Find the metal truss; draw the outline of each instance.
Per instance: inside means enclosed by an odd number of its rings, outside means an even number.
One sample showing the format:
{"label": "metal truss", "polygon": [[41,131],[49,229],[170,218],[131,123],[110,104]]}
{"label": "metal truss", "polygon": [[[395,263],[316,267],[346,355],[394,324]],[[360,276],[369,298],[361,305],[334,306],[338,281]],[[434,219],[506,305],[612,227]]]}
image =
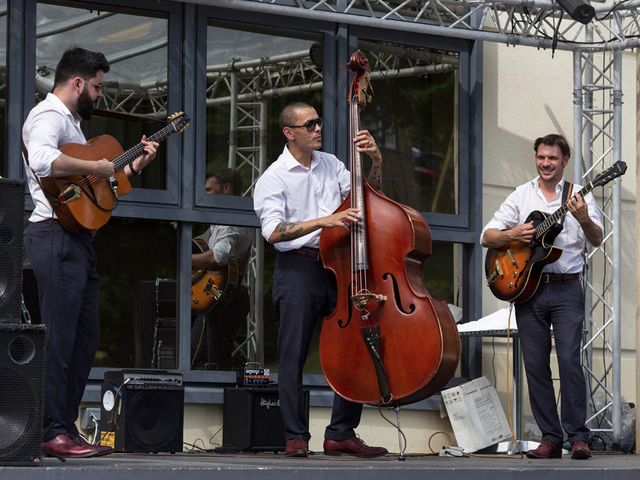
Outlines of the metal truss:
{"label": "metal truss", "polygon": [[[622,437],[621,358],[621,286],[620,258],[621,183],[619,179],[603,187],[600,197],[603,216],[604,240],[600,246],[587,252],[586,264],[588,269],[584,277],[586,320],[582,350],[584,370],[587,378],[587,395],[591,409],[588,423],[595,435],[610,434],[613,449]],[[621,83],[622,61],[621,50],[590,53],[577,50],[574,54],[574,117],[576,125],[574,143],[575,158],[583,160],[575,163],[575,178],[582,178],[585,185],[597,173],[621,159],[621,123],[622,87]]]}
{"label": "metal truss", "polygon": [[518,45],[573,50],[577,47],[596,50],[632,48],[640,45],[638,37],[640,33],[639,0],[615,1],[609,0],[594,5],[597,17],[593,22],[593,38],[585,41],[585,26],[571,19],[554,0],[511,0],[491,1],[469,0],[235,0],[190,0],[197,3],[250,11],[256,11],[351,24],[431,34],[448,37],[483,40]]}

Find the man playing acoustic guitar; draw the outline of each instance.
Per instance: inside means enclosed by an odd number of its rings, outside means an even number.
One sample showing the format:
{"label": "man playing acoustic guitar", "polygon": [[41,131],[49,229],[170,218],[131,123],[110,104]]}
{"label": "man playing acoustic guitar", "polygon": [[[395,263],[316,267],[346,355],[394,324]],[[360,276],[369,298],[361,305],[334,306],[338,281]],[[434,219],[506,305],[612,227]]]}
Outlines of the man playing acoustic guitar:
{"label": "man playing acoustic guitar", "polygon": [[[91,161],[63,154],[59,148],[68,144],[86,144],[86,139],[80,127],[81,120],[90,118],[93,111],[93,105],[102,95],[103,75],[109,71],[109,63],[102,53],[73,48],[65,52],[57,66],[52,93],[31,110],[23,127],[24,157],[29,189],[35,205],[25,236],[26,253],[32,263],[38,286],[40,309],[43,322],[47,326],[44,410],[44,452],[59,457],[90,457],[110,453],[111,448],[91,445],[80,436],[75,424],[79,407],[99,342],[98,298],[100,283],[96,270],[96,257],[93,232],[72,233],[62,226],[41,186],[40,177],[60,177],[72,175],[93,176],[107,180],[115,175],[114,163],[106,159]],[[127,175],[139,173],[156,155],[158,144],[142,137],[143,153],[125,168]]]}
{"label": "man playing acoustic guitar", "polygon": [[[585,459],[592,456],[588,445],[589,430],[586,424],[586,397],[585,382],[580,360],[580,348],[584,317],[584,295],[580,278],[583,267],[583,251],[587,241],[594,246],[601,245],[603,234],[600,212],[590,192],[584,198],[577,194],[569,199],[567,205],[570,215],[565,216],[554,245],[563,249],[560,259],[544,267],[539,286],[531,298],[521,303],[515,302],[518,330],[525,366],[532,412],[542,433],[542,442],[539,447],[527,453],[528,458],[558,458],[562,457],[563,427],[571,444],[572,459]],[[564,170],[570,159],[570,148],[565,138],[554,133],[537,139],[534,144],[535,160],[538,177],[520,186],[505,200],[481,233],[482,246],[498,249],[517,241],[529,244],[533,241],[535,233],[534,222],[527,222],[530,213],[536,210],[547,213],[553,212],[565,201],[563,192],[565,187]],[[550,366],[552,325],[561,382],[561,414],[559,419],[555,401],[555,395]],[[581,187],[574,185],[574,192]]]}

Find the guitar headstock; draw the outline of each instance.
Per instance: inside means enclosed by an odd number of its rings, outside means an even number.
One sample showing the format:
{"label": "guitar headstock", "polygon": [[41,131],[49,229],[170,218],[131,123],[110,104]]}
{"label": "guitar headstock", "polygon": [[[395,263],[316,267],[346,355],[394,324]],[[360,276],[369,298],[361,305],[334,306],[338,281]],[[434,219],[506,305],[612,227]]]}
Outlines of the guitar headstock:
{"label": "guitar headstock", "polygon": [[627,166],[625,162],[621,161],[618,161],[610,167],[603,171],[594,178],[591,183],[592,183],[594,187],[603,186],[618,177],[622,176],[627,170]]}
{"label": "guitar headstock", "polygon": [[186,129],[189,124],[190,118],[183,112],[176,112],[168,117],[168,121],[177,133],[182,133]]}

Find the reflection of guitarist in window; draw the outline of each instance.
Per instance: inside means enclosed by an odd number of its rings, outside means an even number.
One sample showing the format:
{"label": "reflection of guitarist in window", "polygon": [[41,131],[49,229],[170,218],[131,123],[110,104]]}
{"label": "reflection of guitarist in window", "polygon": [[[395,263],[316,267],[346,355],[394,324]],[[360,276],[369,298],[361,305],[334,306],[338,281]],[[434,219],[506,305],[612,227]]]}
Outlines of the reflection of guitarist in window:
{"label": "reflection of guitarist in window", "polygon": [[[192,312],[198,315],[193,325],[192,332],[193,367],[206,363],[219,369],[231,368],[235,334],[245,327],[245,320],[249,310],[249,294],[243,281],[246,271],[253,234],[251,228],[222,225],[211,225],[204,233],[194,239],[194,252],[192,256]],[[207,176],[204,192],[214,195],[233,195],[241,191],[240,178],[236,171],[231,169],[225,169]],[[204,354],[206,336],[206,359]]]}

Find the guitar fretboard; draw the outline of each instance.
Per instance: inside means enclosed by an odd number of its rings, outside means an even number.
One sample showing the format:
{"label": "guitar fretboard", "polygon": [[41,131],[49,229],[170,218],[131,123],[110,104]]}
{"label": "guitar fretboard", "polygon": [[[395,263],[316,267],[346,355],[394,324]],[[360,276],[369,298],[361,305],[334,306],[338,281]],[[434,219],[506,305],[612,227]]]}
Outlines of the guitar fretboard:
{"label": "guitar fretboard", "polygon": [[[141,142],[113,159],[112,163],[114,164],[115,171],[119,171],[132,162],[138,157],[144,153],[144,147]],[[165,140],[169,136],[177,131],[174,124],[171,123],[148,137],[146,138],[150,141],[160,142]]]}
{"label": "guitar fretboard", "polygon": [[[553,213],[546,217],[544,221],[543,221],[535,227],[535,239],[538,240],[542,238],[553,225],[557,222],[567,213],[568,209],[568,201],[557,210]],[[584,198],[586,194],[593,190],[594,186],[593,182],[590,182],[580,190],[577,194]]]}

